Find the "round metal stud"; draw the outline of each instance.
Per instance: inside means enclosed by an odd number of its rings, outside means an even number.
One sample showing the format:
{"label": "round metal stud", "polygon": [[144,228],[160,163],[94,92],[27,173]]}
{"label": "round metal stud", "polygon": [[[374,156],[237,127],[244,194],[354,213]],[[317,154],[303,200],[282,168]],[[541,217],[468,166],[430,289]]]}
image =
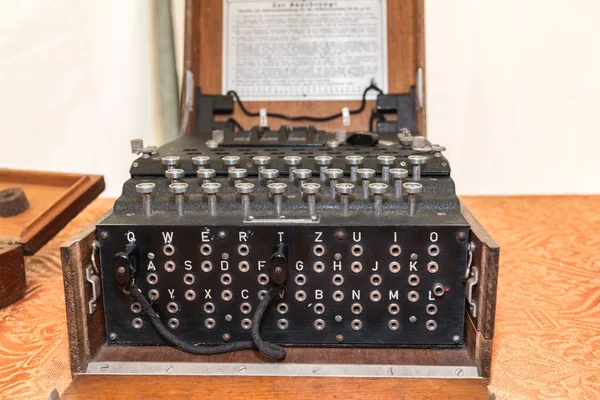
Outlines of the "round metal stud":
{"label": "round metal stud", "polygon": [[210,182],[208,183],[204,183],[202,186],[203,192],[207,194],[215,194],[219,192],[221,187],[221,183]]}
{"label": "round metal stud", "polygon": [[169,192],[173,194],[183,194],[187,192],[189,184],[185,183],[173,183],[169,185]]}
{"label": "round metal stud", "polygon": [[407,182],[402,185],[402,186],[405,192],[411,194],[416,194],[421,193],[422,189],[422,185],[420,183],[412,182]]}
{"label": "round metal stud", "polygon": [[398,168],[394,168],[390,169],[390,171],[391,176],[395,179],[403,179],[408,177],[408,172],[406,169]]}
{"label": "round metal stud", "polygon": [[344,171],[341,169],[336,168],[326,169],[325,173],[328,179],[338,179],[343,176]]}
{"label": "round metal stud", "polygon": [[395,157],[390,155],[381,155],[377,157],[378,164],[387,166],[389,165],[393,165],[395,160]]}
{"label": "round metal stud", "polygon": [[273,179],[277,178],[279,174],[279,170],[275,169],[263,169],[260,173],[262,178],[267,179]]}
{"label": "round metal stud", "polygon": [[156,184],[148,182],[144,182],[136,185],[136,192],[138,193],[145,194],[149,194],[153,192],[155,188]]}
{"label": "round metal stud", "polygon": [[248,194],[253,192],[254,190],[254,184],[250,183],[239,183],[235,185],[236,191],[237,193],[242,194]]}
{"label": "round metal stud", "polygon": [[388,185],[384,183],[382,183],[376,182],[378,183],[373,183],[369,184],[369,191],[374,195],[378,195],[383,194],[387,191]]}
{"label": "round metal stud", "polygon": [[340,194],[349,194],[353,192],[354,190],[355,185],[350,183],[339,183],[335,185],[336,192]]}
{"label": "round metal stud", "polygon": [[215,177],[216,176],[216,172],[214,169],[202,168],[197,171],[197,177],[200,179],[206,180],[207,179],[211,179]]}
{"label": "round metal stud", "polygon": [[321,185],[317,183],[304,183],[301,188],[303,193],[308,194],[314,194],[318,193],[320,188],[321,188]]}
{"label": "round metal stud", "polygon": [[300,164],[302,160],[302,157],[298,156],[285,156],[284,159],[284,163],[289,166],[296,166]]}
{"label": "round metal stud", "polygon": [[283,183],[270,183],[268,186],[270,193],[275,194],[279,194],[284,193],[287,187],[287,184]]}

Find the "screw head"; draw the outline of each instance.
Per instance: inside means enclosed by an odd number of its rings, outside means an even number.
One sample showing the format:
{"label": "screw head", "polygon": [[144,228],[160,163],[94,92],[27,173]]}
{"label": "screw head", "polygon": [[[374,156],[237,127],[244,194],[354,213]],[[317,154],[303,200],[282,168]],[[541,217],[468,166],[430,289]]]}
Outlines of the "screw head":
{"label": "screw head", "polygon": [[376,172],[374,169],[366,168],[361,168],[357,169],[357,171],[358,176],[362,179],[370,179],[374,176]]}
{"label": "screw head", "polygon": [[298,179],[307,179],[311,177],[312,177],[312,170],[308,169],[295,169],[293,172],[294,177],[295,177]]}
{"label": "screw head", "polygon": [[403,179],[408,177],[408,172],[406,169],[400,168],[394,168],[390,169],[390,171],[391,176],[395,179]]}
{"label": "screw head", "polygon": [[102,231],[100,235],[101,239],[106,240],[109,238],[109,233],[106,231]]}
{"label": "screw head", "polygon": [[270,163],[271,157],[262,155],[264,156],[256,156],[252,158],[253,161],[255,165],[266,165]]}
{"label": "screw head", "polygon": [[268,186],[268,188],[271,194],[279,194],[283,193],[286,189],[287,188],[287,184],[283,183],[270,183]]}
{"label": "screw head", "polygon": [[298,165],[301,163],[302,159],[302,157],[298,156],[285,156],[284,159],[284,163],[289,166],[293,166]]}
{"label": "screw head", "polygon": [[215,194],[219,192],[221,187],[221,183],[211,182],[207,182],[209,183],[204,183],[202,186],[203,192],[206,194]]}
{"label": "screw head", "polygon": [[169,185],[169,192],[173,194],[183,194],[187,192],[188,190],[188,186],[190,186],[186,183],[173,183]]}
{"label": "screw head", "polygon": [[247,171],[246,169],[238,168],[233,168],[229,170],[229,177],[233,179],[241,179],[246,177],[247,175]]}
{"label": "screw head", "polygon": [[412,165],[421,165],[426,163],[427,159],[425,156],[417,155],[412,155],[408,157],[408,158]]}
{"label": "screw head", "polygon": [[320,155],[322,156],[317,156],[314,158],[316,166],[317,165],[327,166],[330,165],[333,159],[333,157],[324,155]]}
{"label": "screw head", "polygon": [[113,332],[114,333],[110,333],[109,335],[109,339],[114,341],[115,340],[116,340],[118,336],[117,335],[117,334]]}
{"label": "screw head", "polygon": [[321,187],[322,186],[318,183],[304,183],[301,188],[303,193],[308,194],[314,194],[318,193],[318,192]]}
{"label": "screw head", "polygon": [[155,188],[156,184],[149,182],[145,182],[137,184],[136,185],[136,192],[138,193],[145,194],[149,194],[153,192]]}
{"label": "screw head", "polygon": [[343,240],[345,237],[345,233],[342,231],[337,231],[335,235],[338,240]]}
{"label": "screw head", "polygon": [[207,165],[210,163],[210,157],[208,156],[204,156],[200,155],[202,156],[196,156],[192,157],[193,164],[198,166],[202,166]]}
{"label": "screw head", "polygon": [[411,194],[416,194],[421,193],[422,189],[422,185],[420,183],[414,182],[407,182],[402,184],[402,186],[405,192]]}
{"label": "screw head", "polygon": [[394,161],[395,161],[395,157],[390,155],[381,155],[377,157],[377,160],[380,165],[393,165]]}
{"label": "screw head", "polygon": [[463,241],[467,238],[467,237],[466,233],[461,231],[461,232],[458,233],[457,238],[458,240]]}
{"label": "screw head", "polygon": [[363,156],[355,155],[349,155],[345,157],[345,159],[346,163],[353,166],[360,165],[363,161],[364,157]]}
{"label": "screw head", "polygon": [[215,177],[216,176],[216,172],[214,169],[202,168],[197,171],[197,177],[200,179],[211,179]]}
{"label": "screw head", "polygon": [[342,169],[334,168],[329,168],[325,170],[326,177],[329,179],[338,179],[343,176],[344,171]]}
{"label": "screw head", "polygon": [[126,272],[126,268],[122,266],[117,269],[117,273],[120,275],[124,275]]}
{"label": "screw head", "polygon": [[373,183],[369,184],[369,191],[374,195],[378,195],[383,194],[387,191],[388,185],[384,183],[382,183],[376,182],[378,183]]}
{"label": "screw head", "polygon": [[237,193],[242,194],[248,194],[253,192],[254,190],[254,184],[250,183],[239,183],[235,185],[235,186]]}
{"label": "screw head", "polygon": [[335,185],[335,189],[337,193],[342,194],[349,194],[353,192],[354,190],[355,185],[350,183],[339,183]]}
{"label": "screw head", "polygon": [[230,334],[226,333],[225,332],[222,336],[222,340],[226,342],[228,342],[231,338]]}
{"label": "screw head", "polygon": [[240,157],[238,156],[226,156],[222,158],[222,160],[223,164],[227,166],[232,166],[239,165],[240,161]]}
{"label": "screw head", "polygon": [[172,168],[165,171],[165,176],[169,179],[171,180],[176,179],[180,179],[184,177],[185,173],[183,169],[176,168]]}
{"label": "screw head", "polygon": [[409,319],[409,320],[411,323],[415,323],[417,320],[416,316],[411,316]]}
{"label": "screw head", "polygon": [[336,337],[336,341],[339,343],[343,343],[344,341],[344,336],[340,334],[339,333]]}
{"label": "screw head", "polygon": [[277,178],[279,174],[279,170],[275,169],[263,169],[260,173],[261,177],[265,179],[272,179]]}
{"label": "screw head", "polygon": [[167,166],[170,167],[175,166],[179,163],[180,157],[178,156],[163,156],[161,160],[162,164]]}
{"label": "screw head", "polygon": [[453,342],[455,343],[459,343],[460,341],[460,336],[458,335],[454,335],[452,338]]}

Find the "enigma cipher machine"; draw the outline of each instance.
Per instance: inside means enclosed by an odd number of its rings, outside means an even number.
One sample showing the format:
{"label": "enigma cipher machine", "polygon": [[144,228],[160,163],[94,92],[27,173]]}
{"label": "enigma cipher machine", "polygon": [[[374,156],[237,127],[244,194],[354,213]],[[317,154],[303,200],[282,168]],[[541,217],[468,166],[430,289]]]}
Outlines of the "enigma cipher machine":
{"label": "enigma cipher machine", "polygon": [[398,112],[399,104],[414,99],[414,95],[377,95],[377,132],[326,132],[311,126],[242,129],[231,119],[224,123],[212,122],[214,116],[235,105],[245,107],[234,92],[224,96],[206,96],[196,92],[197,127],[220,128],[187,134],[159,148],[145,147],[140,140],[132,141],[132,151],[141,155],[131,166],[131,178],[126,182],[110,216],[97,225],[106,331],[111,346],[173,345],[188,353],[214,354],[255,348],[274,360],[285,358],[285,347],[381,347],[448,348],[464,346],[465,316],[472,301],[469,293],[476,280],[470,272],[470,226],[463,215],[443,147],[431,143],[413,127],[408,129],[380,118],[387,112]]}

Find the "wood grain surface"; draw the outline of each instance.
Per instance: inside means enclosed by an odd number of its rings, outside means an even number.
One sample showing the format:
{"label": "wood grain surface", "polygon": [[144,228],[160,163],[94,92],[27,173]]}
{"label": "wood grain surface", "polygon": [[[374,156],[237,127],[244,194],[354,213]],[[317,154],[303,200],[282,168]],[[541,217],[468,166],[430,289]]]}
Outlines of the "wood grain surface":
{"label": "wood grain surface", "polygon": [[485,383],[479,380],[435,379],[423,380],[419,379],[333,378],[244,377],[201,377],[163,376],[150,378],[146,376],[131,377],[113,376],[77,376],[70,387],[61,396],[62,400],[77,399],[199,399],[350,399],[381,399],[406,400],[433,399],[437,400],[452,399],[488,400],[490,396]]}
{"label": "wood grain surface", "polygon": [[[462,198],[471,211],[502,247],[499,280],[490,389],[502,399],[600,399],[600,252],[600,196],[527,196],[523,197],[470,197]],[[13,399],[44,398],[54,387],[63,392],[71,380],[62,275],[58,246],[111,207],[114,200],[101,199],[94,202],[34,256],[27,258],[28,287],[26,298],[0,311],[0,398]],[[360,381],[346,379],[336,386],[319,379],[264,378],[254,382],[257,388],[248,383],[211,385],[210,389],[205,389],[206,380],[197,377],[178,390],[187,390],[178,398],[218,387],[225,398],[256,396],[266,398],[286,395],[306,398],[310,392],[322,398],[327,391],[338,398],[401,398],[402,383],[387,379]],[[126,392],[114,391],[114,398],[125,398],[121,394]],[[97,380],[94,387],[100,388],[103,381]],[[153,376],[151,385],[158,381]],[[152,398],[140,395],[136,398]]]}

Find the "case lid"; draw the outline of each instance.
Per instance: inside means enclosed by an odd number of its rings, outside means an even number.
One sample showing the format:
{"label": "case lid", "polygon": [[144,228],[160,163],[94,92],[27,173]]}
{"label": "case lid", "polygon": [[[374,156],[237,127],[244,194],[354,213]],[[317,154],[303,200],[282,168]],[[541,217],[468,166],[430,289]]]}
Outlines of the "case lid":
{"label": "case lid", "polygon": [[[388,93],[409,93],[412,86],[416,88],[417,98],[415,114],[419,131],[425,133],[425,88],[424,75],[425,59],[424,36],[424,0],[387,0],[387,15]],[[200,87],[203,94],[222,94],[223,38],[223,0],[186,1],[185,41],[184,52],[184,69],[193,71],[194,87]],[[262,101],[258,102],[246,101],[242,98],[248,110],[258,112],[260,108],[266,108],[269,113],[284,113],[290,115],[308,115],[321,116],[339,113],[344,106],[353,109],[360,107],[360,100],[326,101]],[[371,115],[370,110],[375,108],[375,100],[369,100],[365,109],[361,114],[352,116],[350,126],[343,126],[342,117],[332,121],[315,123],[319,129],[331,131],[339,130],[362,131],[368,126]],[[246,129],[258,124],[259,118],[245,116],[239,108],[234,106],[233,117]],[[277,128],[287,122],[277,119],[270,123],[271,127]],[[187,132],[193,132],[193,114],[187,128]],[[186,99],[185,83],[181,98]],[[223,121],[230,117],[224,116]]]}
{"label": "case lid", "polygon": [[102,176],[15,170],[5,169],[0,169],[0,192],[6,189],[15,188],[20,188],[24,191],[29,207],[21,213],[7,217],[0,217],[0,246],[5,246],[13,244],[20,244],[25,255],[32,255],[60,231],[63,227],[104,190],[104,181]]}

